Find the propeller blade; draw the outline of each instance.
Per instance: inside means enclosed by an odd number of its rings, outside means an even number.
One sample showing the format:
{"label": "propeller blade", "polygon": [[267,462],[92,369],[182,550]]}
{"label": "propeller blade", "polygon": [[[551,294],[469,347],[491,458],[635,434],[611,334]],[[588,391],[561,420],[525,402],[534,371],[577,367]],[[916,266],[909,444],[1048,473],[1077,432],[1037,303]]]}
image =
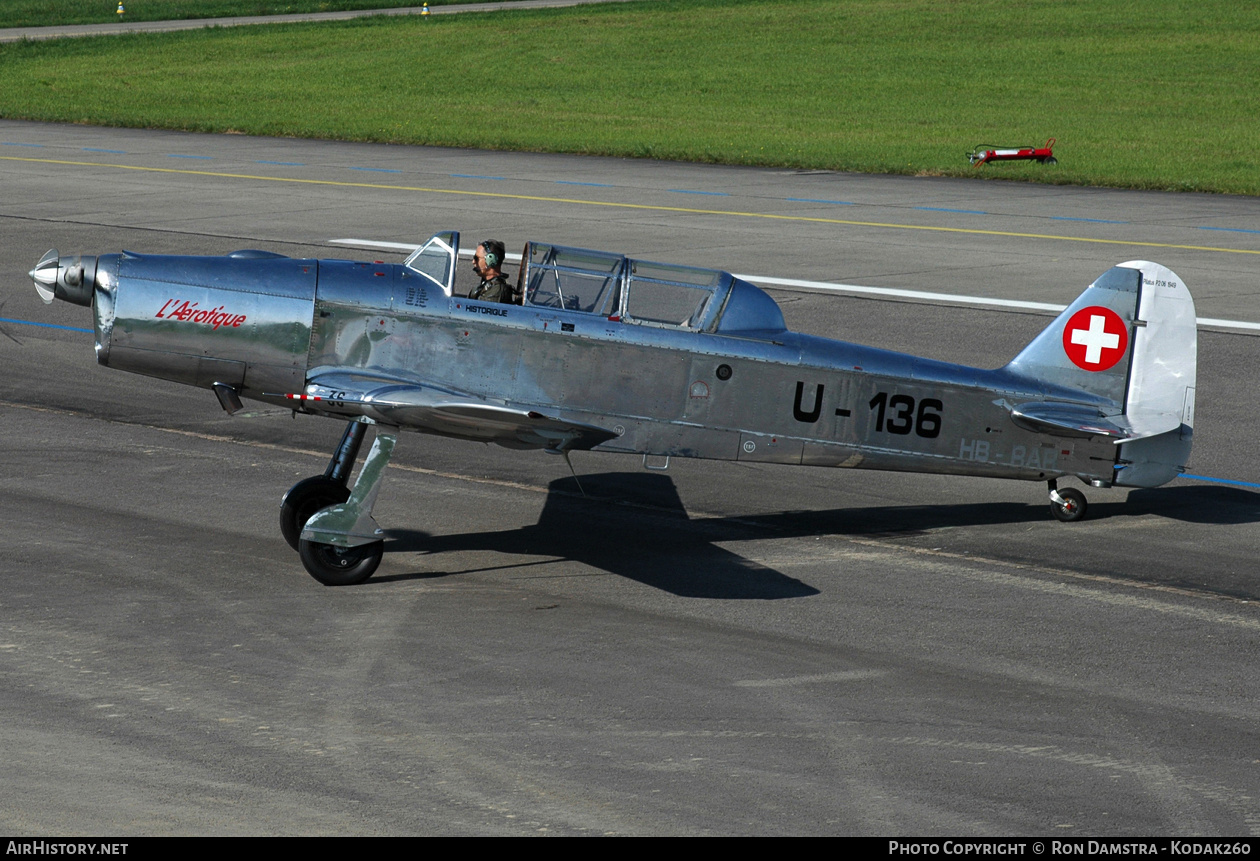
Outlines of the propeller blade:
{"label": "propeller blade", "polygon": [[46,252],[34,268],[28,273],[32,279],[39,295],[45,304],[51,304],[55,297],[55,287],[58,280],[60,255],[57,249],[53,248]]}

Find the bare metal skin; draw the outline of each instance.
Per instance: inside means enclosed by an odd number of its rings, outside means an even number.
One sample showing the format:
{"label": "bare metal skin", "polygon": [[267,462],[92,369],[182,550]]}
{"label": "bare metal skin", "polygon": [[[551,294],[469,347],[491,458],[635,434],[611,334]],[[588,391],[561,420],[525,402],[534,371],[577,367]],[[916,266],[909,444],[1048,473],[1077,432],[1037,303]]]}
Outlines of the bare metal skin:
{"label": "bare metal skin", "polygon": [[[373,573],[382,555],[381,533],[370,513],[400,429],[562,454],[582,450],[697,458],[988,476],[1047,482],[1054,515],[1064,521],[1083,517],[1086,499],[1077,489],[1058,490],[1057,479],[1071,475],[1092,486],[1156,487],[1182,472],[1191,450],[1196,363],[1194,302],[1176,274],[1149,261],[1126,262],[1106,272],[1010,363],[996,370],[982,370],[787,331],[779,306],[761,290],[724,272],[632,260],[621,255],[529,242],[521,259],[520,305],[478,301],[453,294],[459,234],[438,233],[401,265],[289,258],[251,250],[220,257],[110,255],[65,258],[51,250],[30,273],[42,297],[93,307],[98,361],[110,367],[211,389],[230,413],[247,398],[348,421],[347,430],[324,475],[295,484],[282,503],[281,529],[313,576],[329,585],[361,582]],[[347,483],[368,425],[376,425],[375,439],[352,488]]]}

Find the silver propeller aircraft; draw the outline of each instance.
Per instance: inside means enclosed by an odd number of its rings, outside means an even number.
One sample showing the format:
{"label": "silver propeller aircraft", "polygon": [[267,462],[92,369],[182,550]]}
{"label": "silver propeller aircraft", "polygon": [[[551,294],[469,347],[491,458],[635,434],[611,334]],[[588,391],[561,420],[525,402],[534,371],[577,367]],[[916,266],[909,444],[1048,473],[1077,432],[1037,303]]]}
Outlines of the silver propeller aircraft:
{"label": "silver propeller aircraft", "polygon": [[[221,257],[108,254],[95,257],[46,254],[30,273],[45,303],[58,299],[93,308],[96,357],[101,365],[211,389],[229,414],[240,409],[243,397],[348,422],[325,473],[296,483],[282,499],[280,530],[312,576],[326,585],[358,584],[372,575],[382,558],[383,534],[371,514],[400,429],[564,455],[579,449],[681,457],[986,476],[1047,482],[1053,516],[1067,522],[1085,515],[1085,495],[1056,483],[1069,474],[1091,486],[1157,487],[1183,471],[1191,450],[1196,369],[1196,320],[1193,302],[1180,278],[1155,262],[1129,261],[1108,270],[1005,367],[982,370],[791,332],[775,302],[762,290],[725,272],[634,260],[622,255],[532,242],[525,246],[514,303],[489,303],[465,298],[454,291],[460,235],[444,231],[399,264],[289,258],[264,251],[240,251]],[[368,425],[376,425],[375,439],[352,486],[349,481]]]}

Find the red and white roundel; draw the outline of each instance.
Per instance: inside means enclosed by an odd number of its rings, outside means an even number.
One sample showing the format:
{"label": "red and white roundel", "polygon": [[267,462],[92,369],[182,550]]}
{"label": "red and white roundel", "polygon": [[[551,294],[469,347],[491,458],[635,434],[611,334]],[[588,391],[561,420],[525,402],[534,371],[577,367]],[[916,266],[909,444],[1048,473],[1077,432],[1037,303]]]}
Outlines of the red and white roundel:
{"label": "red and white roundel", "polygon": [[1064,329],[1063,340],[1064,350],[1071,361],[1080,368],[1090,371],[1102,371],[1112,368],[1124,355],[1128,346],[1128,329],[1121,317],[1111,309],[1100,306],[1090,306],[1077,311],[1068,321]]}

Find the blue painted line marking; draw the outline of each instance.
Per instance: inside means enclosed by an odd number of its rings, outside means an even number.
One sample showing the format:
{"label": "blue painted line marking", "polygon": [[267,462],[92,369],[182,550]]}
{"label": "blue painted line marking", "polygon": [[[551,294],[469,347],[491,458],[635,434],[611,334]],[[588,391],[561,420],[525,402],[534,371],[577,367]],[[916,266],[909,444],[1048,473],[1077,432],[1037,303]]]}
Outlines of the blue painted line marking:
{"label": "blue painted line marking", "polygon": [[1051,220],[1059,220],[1083,222],[1121,224],[1127,224],[1131,222],[1120,220],[1112,220],[1092,218],[1056,216],[1051,216]]}
{"label": "blue painted line marking", "polygon": [[82,151],[96,152],[114,154],[126,154],[126,151],[110,149],[89,147],[84,147]]}
{"label": "blue painted line marking", "polygon": [[390,169],[366,167],[360,167],[352,166],[348,169],[361,171],[372,172],[395,173],[395,174],[402,173],[402,171],[397,169]]}
{"label": "blue painted line marking", "polygon": [[201,160],[213,160],[212,157],[195,155],[181,154],[167,154],[168,157],[177,158]]}
{"label": "blue painted line marking", "polygon": [[1234,228],[1207,226],[1200,226],[1196,229],[1220,231],[1260,234],[1260,230],[1252,229]]}
{"label": "blue painted line marking", "polygon": [[985,215],[990,214],[983,211],[937,207],[919,206],[913,207],[918,210],[933,211],[957,213]]}
{"label": "blue painted line marking", "polygon": [[602,187],[615,187],[610,184],[589,182],[569,181],[556,180],[556,184],[562,184],[579,186]]}
{"label": "blue painted line marking", "polygon": [[1191,474],[1182,474],[1182,478],[1201,481],[1230,485],[1260,489],[1260,484],[1256,483],[1203,476]]}
{"label": "blue painted line marking", "polygon": [[466,174],[450,174],[451,177],[456,178],[469,178],[493,180],[502,180],[505,178],[501,176],[478,175]]}
{"label": "blue painted line marking", "polygon": [[706,191],[700,190],[678,189],[668,189],[669,192],[688,194],[711,196],[729,196],[729,193],[723,192]]}
{"label": "blue painted line marking", "polygon": [[287,166],[305,166],[305,163],[286,162],[282,161],[260,160],[256,160],[257,161],[254,163]]}
{"label": "blue painted line marking", "polygon": [[12,146],[17,146],[37,148],[42,148],[45,146],[41,144],[18,142],[3,142],[3,145]]}
{"label": "blue painted line marking", "polygon": [[0,318],[0,323],[7,323],[45,328],[57,329],[82,333],[92,334],[94,330],[53,324],[14,319]]}
{"label": "blue painted line marking", "polygon": [[857,205],[852,202],[847,201],[816,199],[792,198],[787,198],[786,201],[797,202],[804,202],[839,205]]}

